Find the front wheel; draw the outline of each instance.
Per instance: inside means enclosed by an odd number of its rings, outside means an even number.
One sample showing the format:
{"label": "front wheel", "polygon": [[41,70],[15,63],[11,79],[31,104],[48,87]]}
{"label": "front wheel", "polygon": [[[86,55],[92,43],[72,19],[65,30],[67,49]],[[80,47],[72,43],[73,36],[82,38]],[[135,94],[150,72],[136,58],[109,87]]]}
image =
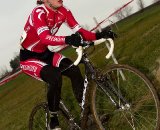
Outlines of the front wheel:
{"label": "front wheel", "polygon": [[29,130],[48,130],[49,116],[49,112],[48,108],[47,103],[41,103],[37,105],[33,108],[29,118]]}
{"label": "front wheel", "polygon": [[91,106],[94,117],[99,129],[102,130],[159,130],[160,128],[160,112],[159,114],[160,107],[158,97],[156,92],[152,84],[148,79],[146,76],[136,69],[127,65],[121,65],[117,64],[119,65],[113,65],[108,68],[107,69],[101,78],[101,79],[96,81],[96,82],[98,86],[93,88],[93,92],[91,98]]}

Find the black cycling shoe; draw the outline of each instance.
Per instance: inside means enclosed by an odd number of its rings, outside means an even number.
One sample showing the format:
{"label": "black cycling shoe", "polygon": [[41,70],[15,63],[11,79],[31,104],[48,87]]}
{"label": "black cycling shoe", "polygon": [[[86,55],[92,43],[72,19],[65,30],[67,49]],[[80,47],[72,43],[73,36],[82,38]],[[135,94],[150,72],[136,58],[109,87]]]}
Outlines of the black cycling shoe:
{"label": "black cycling shoe", "polygon": [[48,130],[61,130],[60,126],[59,128],[59,123],[57,115],[54,115],[54,116],[50,118],[50,122],[48,128]]}

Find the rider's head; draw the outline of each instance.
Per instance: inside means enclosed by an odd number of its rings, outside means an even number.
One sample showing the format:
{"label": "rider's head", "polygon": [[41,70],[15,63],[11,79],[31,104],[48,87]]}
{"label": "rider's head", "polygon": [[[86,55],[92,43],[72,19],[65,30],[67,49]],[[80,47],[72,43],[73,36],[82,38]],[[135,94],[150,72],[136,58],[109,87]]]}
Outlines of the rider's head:
{"label": "rider's head", "polygon": [[62,6],[63,4],[63,0],[37,0],[37,4],[43,4],[44,2],[45,6],[47,6],[55,10]]}
{"label": "rider's head", "polygon": [[37,0],[37,5],[43,4],[44,3],[43,0]]}

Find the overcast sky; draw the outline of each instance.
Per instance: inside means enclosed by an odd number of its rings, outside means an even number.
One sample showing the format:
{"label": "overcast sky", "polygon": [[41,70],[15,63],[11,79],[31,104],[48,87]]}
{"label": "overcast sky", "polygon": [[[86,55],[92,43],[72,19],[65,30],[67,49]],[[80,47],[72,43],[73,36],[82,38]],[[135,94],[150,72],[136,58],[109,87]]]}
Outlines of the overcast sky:
{"label": "overcast sky", "polygon": [[[9,60],[13,59],[14,55],[18,53],[19,51],[19,42],[20,36],[23,30],[23,27],[31,11],[36,5],[36,0],[16,0],[4,1],[0,0],[2,1],[0,7],[0,69],[10,69]],[[86,24],[92,29],[95,25],[94,20],[93,22],[93,17],[96,17],[98,21],[102,21],[103,20],[112,13],[119,7],[120,7],[126,3],[131,0],[78,0],[64,0],[64,5],[69,8],[72,12],[75,18],[79,23],[81,25],[86,25]],[[67,35],[72,33],[70,30],[63,26],[61,30],[59,31],[58,35]],[[135,10],[136,8],[136,0],[130,4],[130,5],[134,7]],[[149,3],[153,0],[144,0],[146,4],[151,4]]]}

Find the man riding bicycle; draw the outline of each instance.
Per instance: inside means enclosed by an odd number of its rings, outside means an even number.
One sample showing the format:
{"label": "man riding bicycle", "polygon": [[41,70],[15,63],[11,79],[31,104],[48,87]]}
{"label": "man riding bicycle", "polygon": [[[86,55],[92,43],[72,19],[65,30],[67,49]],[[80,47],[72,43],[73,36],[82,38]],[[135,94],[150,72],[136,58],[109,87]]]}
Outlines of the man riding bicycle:
{"label": "man riding bicycle", "polygon": [[[47,97],[51,120],[50,119],[49,130],[60,130],[57,116],[57,112],[59,109],[59,105],[61,92],[62,80],[62,75],[69,77],[71,81],[73,90],[76,98],[79,104],[81,104],[82,100],[84,84],[84,80],[78,67],[74,65],[68,69],[62,72],[61,71],[68,67],[68,66],[72,64],[72,61],[61,54],[56,52],[51,52],[48,48],[48,46],[55,46],[60,45],[62,48],[67,45],[80,46],[82,40],[89,41],[107,37],[114,38],[115,34],[110,30],[99,33],[93,33],[82,28],[77,22],[74,18],[70,10],[63,6],[63,0],[37,0],[37,6],[34,8],[29,16],[27,21],[24,27],[24,31],[21,37],[20,61],[20,66],[23,72],[30,76],[40,80],[44,81],[48,84],[48,88]],[[79,32],[73,34],[69,36],[56,36],[57,31],[61,27],[62,23],[66,23],[74,32]]]}

